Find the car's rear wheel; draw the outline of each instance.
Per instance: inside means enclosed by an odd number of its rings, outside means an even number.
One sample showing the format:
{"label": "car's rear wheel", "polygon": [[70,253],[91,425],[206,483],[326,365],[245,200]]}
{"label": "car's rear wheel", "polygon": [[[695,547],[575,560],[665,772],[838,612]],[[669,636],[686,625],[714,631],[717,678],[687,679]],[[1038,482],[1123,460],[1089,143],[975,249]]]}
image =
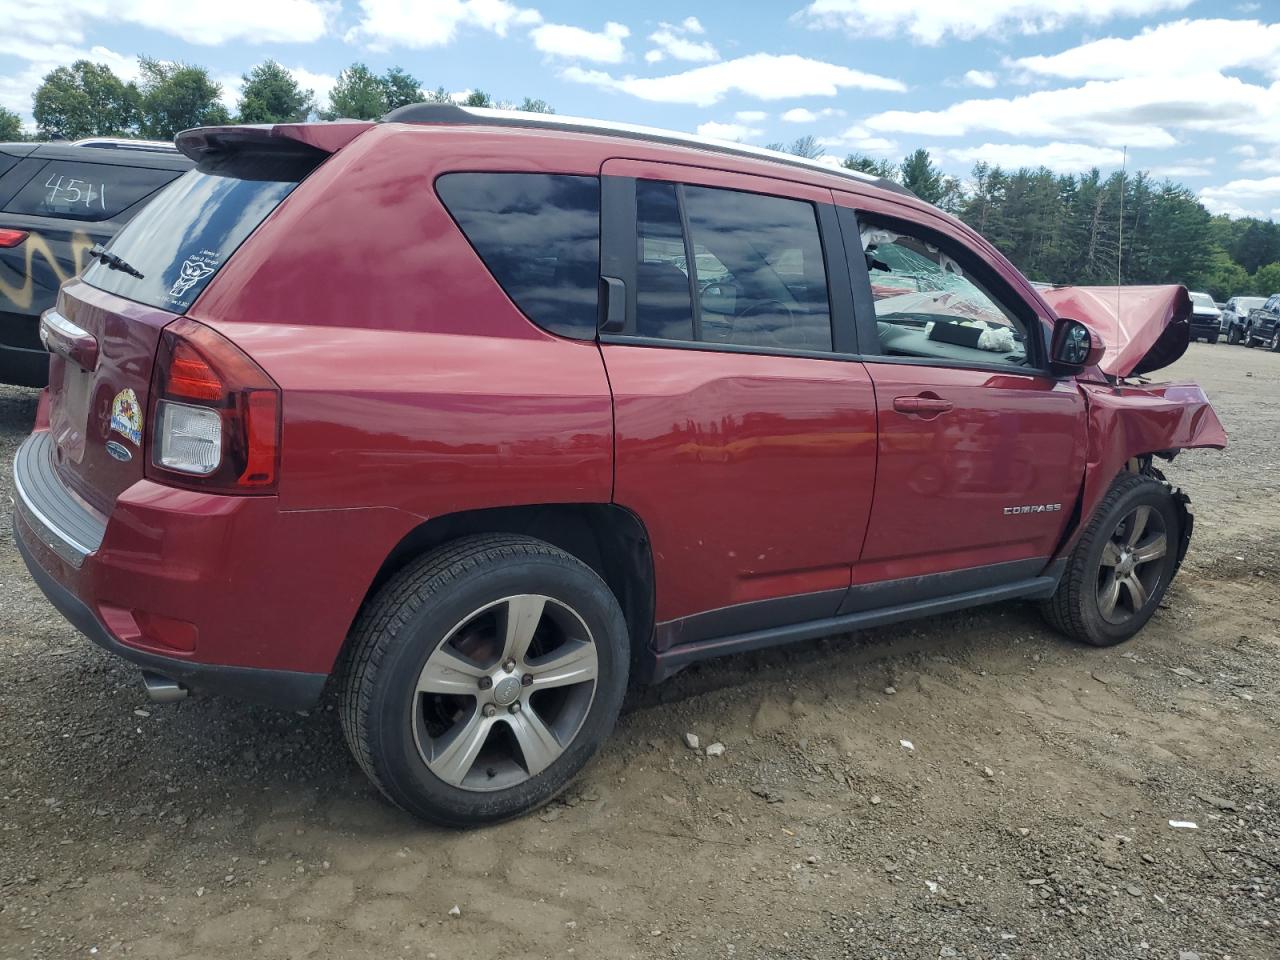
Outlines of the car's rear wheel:
{"label": "car's rear wheel", "polygon": [[499,821],[530,811],[554,797],[585,764],[612,730],[625,692],[629,662],[627,628],[615,596],[590,568],[553,546],[529,537],[489,535],[463,538],[427,554],[390,579],[360,615],[351,640],[342,689],[342,724],[349,744],[361,767],[388,798],[412,814],[447,826],[464,827]]}
{"label": "car's rear wheel", "polygon": [[1154,613],[1178,569],[1183,517],[1167,484],[1146,476],[1126,473],[1113,484],[1070,555],[1067,568],[1054,595],[1041,606],[1050,624],[1068,636],[1095,646],[1112,646],[1136,634]]}

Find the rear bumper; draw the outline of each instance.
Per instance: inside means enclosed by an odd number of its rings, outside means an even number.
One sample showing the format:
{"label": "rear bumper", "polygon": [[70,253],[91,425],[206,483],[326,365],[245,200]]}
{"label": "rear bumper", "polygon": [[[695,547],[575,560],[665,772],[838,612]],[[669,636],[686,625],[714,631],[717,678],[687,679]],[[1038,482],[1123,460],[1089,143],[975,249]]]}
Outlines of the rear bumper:
{"label": "rear bumper", "polygon": [[223,496],[176,489],[141,479],[119,495],[109,517],[97,514],[66,489],[52,463],[50,434],[40,430],[23,443],[15,460],[15,538],[34,579],[57,609],[93,642],[148,670],[191,686],[286,708],[299,708],[317,700],[370,583],[406,518],[392,510],[279,510],[277,498]]}
{"label": "rear bumper", "polygon": [[304,709],[315,704],[320,697],[328,675],[281,670],[272,670],[201,663],[152,653],[128,646],[115,637],[89,606],[40,565],[26,541],[31,532],[20,515],[14,514],[15,541],[30,573],[49,601],[73,626],[98,646],[144,669],[176,681],[194,689],[264,704],[281,709]]}

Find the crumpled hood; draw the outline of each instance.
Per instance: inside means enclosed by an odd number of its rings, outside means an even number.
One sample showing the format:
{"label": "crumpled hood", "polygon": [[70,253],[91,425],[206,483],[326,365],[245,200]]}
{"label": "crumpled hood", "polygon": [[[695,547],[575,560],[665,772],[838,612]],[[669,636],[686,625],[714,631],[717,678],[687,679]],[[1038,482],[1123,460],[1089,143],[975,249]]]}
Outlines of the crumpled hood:
{"label": "crumpled hood", "polygon": [[1192,303],[1184,286],[1162,286],[1084,287],[1063,286],[1040,290],[1041,296],[1059,316],[1079,320],[1097,332],[1106,346],[1104,357],[1099,365],[1104,373],[1118,377],[1144,374],[1170,365],[1184,354],[1189,343]]}

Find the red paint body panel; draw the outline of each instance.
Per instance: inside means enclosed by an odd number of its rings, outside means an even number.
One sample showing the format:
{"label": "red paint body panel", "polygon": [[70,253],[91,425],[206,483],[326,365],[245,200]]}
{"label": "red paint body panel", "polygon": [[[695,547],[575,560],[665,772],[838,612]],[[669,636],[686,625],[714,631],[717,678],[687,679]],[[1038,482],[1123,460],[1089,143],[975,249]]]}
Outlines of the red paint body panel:
{"label": "red paint body panel", "polygon": [[867,523],[875,470],[875,409],[870,380],[857,362],[606,344],[602,348],[615,395],[617,442],[616,501],[642,517],[650,536],[656,577],[657,619],[662,622],[738,603],[847,587]]}
{"label": "red paint body panel", "polygon": [[[216,664],[321,673],[330,672],[342,639],[369,584],[359,582],[355,572],[377,570],[388,548],[416,525],[417,519],[388,508],[314,511],[281,511],[275,497],[224,496],[181,490],[141,480],[117,498],[102,545],[77,571],[29,535],[24,539],[42,565],[94,611],[123,643],[145,650]],[[148,638],[138,624],[140,614],[169,618],[193,625],[196,635],[192,650],[179,651]]]}
{"label": "red paint body panel", "polygon": [[[1113,480],[1134,456],[1157,452],[1196,448],[1225,449],[1228,437],[1201,386],[1193,383],[1107,386],[1081,383],[1079,388],[1088,403],[1088,453],[1082,499],[1082,517],[1090,517]],[[1078,529],[1063,549],[1064,554],[1074,543]]]}
{"label": "red paint body panel", "polygon": [[[1042,377],[917,365],[869,362],[867,368],[875,385],[880,427],[875,504],[865,546],[853,580],[864,583],[1052,555],[1066,525],[1083,476],[1085,451],[1084,401],[1074,384]],[[894,399],[923,396],[953,401],[953,409],[928,418],[894,410]],[[1062,504],[1061,511],[1005,515],[1006,506]]]}

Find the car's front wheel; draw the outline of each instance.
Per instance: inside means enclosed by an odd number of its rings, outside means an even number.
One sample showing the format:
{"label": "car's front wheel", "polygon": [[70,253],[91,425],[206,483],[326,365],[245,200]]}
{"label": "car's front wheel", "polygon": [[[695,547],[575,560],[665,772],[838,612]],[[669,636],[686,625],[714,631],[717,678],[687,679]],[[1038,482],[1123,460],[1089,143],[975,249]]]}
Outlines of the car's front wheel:
{"label": "car's front wheel", "polygon": [[1239,344],[1241,340],[1240,332],[1240,328],[1233,323],[1229,325],[1227,335],[1227,343],[1234,345]]}
{"label": "car's front wheel", "polygon": [[1243,342],[1246,347],[1251,348],[1255,347],[1257,344],[1255,341],[1251,328],[1245,328],[1243,335]]}
{"label": "car's front wheel", "polygon": [[388,798],[412,814],[448,826],[463,827],[495,822],[530,811],[554,797],[592,756],[614,727],[626,687],[629,660],[626,624],[615,596],[595,572],[568,554],[544,542],[523,536],[490,535],[462,538],[424,556],[390,579],[361,613],[351,639],[342,691],[342,722],[347,741],[364,771]]}
{"label": "car's front wheel", "polygon": [[1269,349],[1273,352],[1280,352],[1280,322],[1278,322],[1274,330],[1268,343]]}
{"label": "car's front wheel", "polygon": [[1125,641],[1139,631],[1153,615],[1177,571],[1182,531],[1182,514],[1168,485],[1145,475],[1125,474],[1115,481],[1074,548],[1055,594],[1041,606],[1046,618],[1058,631],[1093,646],[1110,646]]}

